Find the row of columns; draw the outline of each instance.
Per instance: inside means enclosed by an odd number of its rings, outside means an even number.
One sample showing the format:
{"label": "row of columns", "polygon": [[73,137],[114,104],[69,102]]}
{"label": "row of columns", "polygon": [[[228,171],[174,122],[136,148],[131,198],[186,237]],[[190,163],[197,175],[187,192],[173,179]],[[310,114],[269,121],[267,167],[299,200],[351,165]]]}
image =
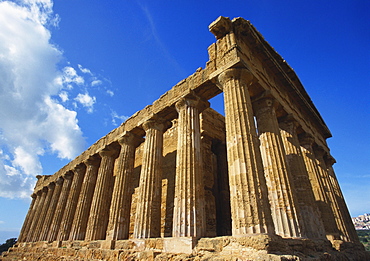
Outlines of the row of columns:
{"label": "row of columns", "polygon": [[[246,69],[233,68],[221,73],[219,77],[219,84],[224,93],[227,152],[229,170],[232,225],[232,235],[239,235],[254,233],[275,233],[284,237],[301,237],[318,238],[326,236],[330,239],[340,239],[354,242],[358,241],[347,210],[331,165],[325,164],[322,152],[314,154],[312,147],[313,137],[308,143],[304,134],[299,141],[296,130],[297,124],[291,116],[285,117],[279,122],[275,112],[277,105],[273,97],[268,94],[256,99],[252,103],[248,88],[255,82],[254,76]],[[254,122],[254,116],[256,120],[257,131]]]}
{"label": "row of columns", "polygon": [[[249,87],[254,81],[253,75],[247,69],[229,69],[218,75],[219,85],[224,93],[227,155],[229,178],[231,212],[232,220],[232,235],[236,236],[257,233],[277,234],[284,237],[298,237],[321,238],[325,236],[348,241],[356,241],[354,230],[350,225],[347,210],[331,165],[325,162],[324,154],[313,150],[313,139],[307,135],[297,135],[297,122],[290,116],[278,119],[276,115],[276,102],[271,95],[266,95],[252,101],[249,92]],[[128,239],[131,202],[130,193],[130,185],[134,167],[135,149],[143,140],[130,132],[124,132],[118,140],[119,146],[106,147],[65,175],[33,195],[33,199],[18,241],[34,241],[97,240],[102,239],[115,240]],[[175,103],[178,114],[178,136],[172,237],[190,237],[199,238],[205,235],[204,189],[202,167],[200,124],[199,113],[210,105],[192,93]],[[166,123],[162,120],[154,117],[143,124],[145,139],[134,228],[134,238],[160,237],[163,137]]]}

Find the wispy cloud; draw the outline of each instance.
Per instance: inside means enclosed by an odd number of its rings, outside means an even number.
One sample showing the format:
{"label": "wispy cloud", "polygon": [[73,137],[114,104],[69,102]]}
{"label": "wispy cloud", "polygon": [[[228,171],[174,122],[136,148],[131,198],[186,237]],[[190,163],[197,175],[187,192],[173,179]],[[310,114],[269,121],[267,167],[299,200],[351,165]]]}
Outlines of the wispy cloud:
{"label": "wispy cloud", "polygon": [[161,39],[157,30],[155,22],[151,13],[148,7],[140,2],[141,1],[137,1],[137,2],[143,13],[146,19],[147,19],[151,34],[153,36],[154,40],[164,55],[164,56],[168,61],[170,63],[176,68],[179,73],[183,74],[186,72],[185,71],[182,67],[171,54],[168,50],[168,49]]}
{"label": "wispy cloud", "polygon": [[122,115],[118,115],[118,113],[117,112],[112,110],[111,113],[111,119],[112,119],[111,121],[114,126],[118,126],[128,119],[130,117]]}

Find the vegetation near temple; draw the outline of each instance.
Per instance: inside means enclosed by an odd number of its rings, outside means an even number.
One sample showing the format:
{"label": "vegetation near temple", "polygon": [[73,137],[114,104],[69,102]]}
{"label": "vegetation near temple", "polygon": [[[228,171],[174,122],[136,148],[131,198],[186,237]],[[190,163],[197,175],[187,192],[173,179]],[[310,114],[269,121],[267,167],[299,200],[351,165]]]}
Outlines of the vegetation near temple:
{"label": "vegetation near temple", "polygon": [[359,237],[361,243],[364,244],[366,250],[369,251],[370,251],[370,230],[357,230],[357,233]]}
{"label": "vegetation near temple", "polygon": [[9,238],[11,239],[7,239],[6,242],[0,245],[0,254],[5,251],[6,251],[11,247],[17,242],[16,239],[17,238]]}

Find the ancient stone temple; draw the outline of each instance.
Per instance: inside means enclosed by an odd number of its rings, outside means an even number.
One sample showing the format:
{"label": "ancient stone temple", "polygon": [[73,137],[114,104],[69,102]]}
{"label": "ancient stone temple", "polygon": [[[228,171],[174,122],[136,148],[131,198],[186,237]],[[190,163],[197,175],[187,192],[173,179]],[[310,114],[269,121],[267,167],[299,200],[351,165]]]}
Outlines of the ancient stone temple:
{"label": "ancient stone temple", "polygon": [[[208,27],[218,40],[208,48],[209,59],[204,69],[200,68],[192,75],[181,81],[152,104],[131,116],[128,120],[99,140],[75,159],[51,176],[39,176],[32,197],[32,201],[16,246],[3,256],[2,260],[22,259],[31,260],[186,260],[289,260],[370,260],[358,239],[332,166],[335,162],[325,141],[332,135],[293,70],[249,22],[241,18],[232,19],[220,17]],[[225,117],[209,107],[208,100],[222,92],[224,96]]]}

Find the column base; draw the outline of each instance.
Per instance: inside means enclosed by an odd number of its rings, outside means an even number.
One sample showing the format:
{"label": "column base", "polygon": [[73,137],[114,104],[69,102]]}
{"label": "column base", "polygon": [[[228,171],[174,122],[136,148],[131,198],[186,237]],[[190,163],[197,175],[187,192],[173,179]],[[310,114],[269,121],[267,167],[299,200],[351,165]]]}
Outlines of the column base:
{"label": "column base", "polygon": [[231,236],[226,236],[210,238],[202,238],[198,240],[190,237],[135,239],[120,240],[78,241],[57,241],[47,244],[42,244],[43,242],[20,244],[6,254],[6,258],[0,257],[1,260],[55,260],[55,256],[61,257],[68,256],[69,260],[76,259],[135,260],[153,260],[158,257],[158,260],[168,260],[177,258],[182,260],[189,259],[226,260],[274,260],[278,261],[291,260],[370,260],[370,253],[365,251],[364,247],[359,243],[353,243],[338,241],[333,244],[328,240],[322,239],[318,240],[289,238],[284,238],[275,235],[261,234],[252,234],[254,235]]}

